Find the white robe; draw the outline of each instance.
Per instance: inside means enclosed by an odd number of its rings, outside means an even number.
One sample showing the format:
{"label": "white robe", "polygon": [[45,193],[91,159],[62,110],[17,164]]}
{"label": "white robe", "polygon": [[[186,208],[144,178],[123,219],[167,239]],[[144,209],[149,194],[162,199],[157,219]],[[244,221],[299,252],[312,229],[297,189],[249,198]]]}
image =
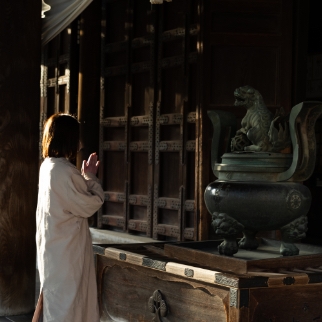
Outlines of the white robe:
{"label": "white robe", "polygon": [[87,218],[94,214],[102,206],[104,199],[104,193],[95,175],[90,172],[82,176],[76,167],[64,158],[46,158],[41,166],[40,172],[37,214],[37,231],[36,235],[38,263],[41,287],[43,294],[43,314],[44,322],[99,322],[99,316],[96,281],[91,237],[89,231]]}

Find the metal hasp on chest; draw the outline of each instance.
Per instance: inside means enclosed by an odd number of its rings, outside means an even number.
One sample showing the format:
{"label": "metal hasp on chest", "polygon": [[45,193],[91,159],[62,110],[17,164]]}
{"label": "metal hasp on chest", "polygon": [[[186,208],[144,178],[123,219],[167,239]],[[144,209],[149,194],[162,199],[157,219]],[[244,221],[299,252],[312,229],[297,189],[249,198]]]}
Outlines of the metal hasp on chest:
{"label": "metal hasp on chest", "polygon": [[221,241],[161,243],[122,245],[93,245],[95,257],[101,316],[101,321],[131,321],[150,322],[155,321],[174,322],[233,322],[238,321],[253,322],[318,321],[322,318],[320,304],[322,289],[322,269],[321,265],[322,248],[303,244],[297,244],[304,256],[281,257],[276,246],[279,242],[262,239],[259,247],[261,251],[242,251],[234,257],[220,255],[217,248]]}
{"label": "metal hasp on chest", "polygon": [[[236,104],[244,104],[248,112],[242,122],[242,127],[231,141],[231,147],[234,152],[224,154],[219,163],[218,141],[220,137],[219,132],[225,129],[227,117],[223,112],[209,111],[208,114],[212,121],[214,128],[214,134],[212,152],[212,163],[213,171],[218,180],[208,185],[205,191],[205,200],[207,207],[213,218],[212,225],[218,235],[225,239],[219,247],[219,252],[224,255],[232,255],[238,252],[238,248],[243,249],[255,250],[258,246],[256,235],[257,231],[281,230],[282,238],[280,253],[284,256],[298,255],[299,251],[294,242],[305,237],[307,229],[307,215],[311,202],[311,195],[309,189],[301,183],[309,178],[313,172],[316,156],[316,150],[314,126],[317,119],[322,112],[322,102],[304,102],[293,107],[290,116],[285,116],[281,110],[273,117],[264,104],[259,92],[248,86],[235,90]],[[285,147],[292,142],[293,154],[275,153]],[[237,245],[236,236],[242,232],[244,236]]]}

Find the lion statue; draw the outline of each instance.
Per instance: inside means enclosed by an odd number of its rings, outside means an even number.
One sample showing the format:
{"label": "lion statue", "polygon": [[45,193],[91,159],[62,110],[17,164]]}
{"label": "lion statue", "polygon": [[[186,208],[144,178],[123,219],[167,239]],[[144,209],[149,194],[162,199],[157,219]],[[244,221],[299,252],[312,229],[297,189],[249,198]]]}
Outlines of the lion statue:
{"label": "lion statue", "polygon": [[279,152],[289,146],[291,143],[289,132],[284,111],[282,107],[277,111],[275,117],[273,115],[268,109],[265,104],[262,96],[259,91],[250,86],[249,85],[237,88],[234,92],[236,107],[246,107],[247,112],[241,123],[242,128],[236,132],[236,136],[232,139],[231,146],[232,151]]}

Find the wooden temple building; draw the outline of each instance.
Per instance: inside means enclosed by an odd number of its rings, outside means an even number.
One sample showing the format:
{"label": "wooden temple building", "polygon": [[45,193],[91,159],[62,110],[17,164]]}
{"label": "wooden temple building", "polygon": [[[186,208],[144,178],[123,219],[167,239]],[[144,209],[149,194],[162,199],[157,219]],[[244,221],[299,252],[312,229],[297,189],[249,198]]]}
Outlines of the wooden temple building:
{"label": "wooden temple building", "polygon": [[[92,229],[140,238],[145,237],[150,243],[146,245],[95,245],[98,287],[103,321],[153,321],[191,321],[322,321],[322,311],[319,307],[322,294],[322,255],[304,264],[298,261],[295,270],[291,261],[272,260],[264,274],[255,273],[253,263],[246,266],[223,260],[222,268],[204,261],[197,248],[189,255],[179,255],[173,242],[200,242],[210,248],[206,241],[218,239],[211,227],[211,218],[204,201],[204,192],[207,185],[216,179],[211,170],[211,150],[212,126],[207,114],[207,110],[222,110],[234,113],[239,123],[246,112],[234,106],[234,89],[248,84],[259,90],[272,113],[281,107],[288,113],[295,104],[309,100],[322,101],[322,47],[320,39],[322,25],[316,0],[175,0],[152,6],[149,0],[94,0],[82,14],[45,46],[41,48],[41,0],[21,1],[0,1],[0,316],[28,313],[34,309],[35,260],[35,215],[42,126],[49,116],[59,111],[76,114],[81,124],[81,139],[84,147],[79,154],[77,166],[92,152],[99,153],[100,167],[99,177],[105,192],[104,206],[89,220]],[[316,123],[317,158],[314,173],[305,184],[311,189],[312,197],[307,236],[301,249],[308,252],[322,243],[321,227],[322,159],[322,119]],[[274,245],[280,237],[279,230],[259,233]],[[161,309],[162,299],[167,306],[165,314]],[[284,308],[276,307],[280,301],[285,301]]]}

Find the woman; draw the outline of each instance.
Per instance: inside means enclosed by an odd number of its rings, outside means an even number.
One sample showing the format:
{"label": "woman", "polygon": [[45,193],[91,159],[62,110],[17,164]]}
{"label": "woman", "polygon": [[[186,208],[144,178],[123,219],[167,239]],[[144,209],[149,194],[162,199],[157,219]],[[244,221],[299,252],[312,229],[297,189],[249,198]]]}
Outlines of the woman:
{"label": "woman", "polygon": [[75,118],[67,114],[58,113],[50,117],[45,125],[42,145],[44,161],[41,166],[40,171],[37,213],[37,231],[36,235],[38,264],[41,287],[41,294],[37,306],[33,321],[56,322],[99,322],[99,317],[96,282],[91,238],[88,226],[87,218],[94,214],[103,204],[104,194],[96,175],[99,164],[95,153],[90,156],[88,162],[83,160],[82,173],[69,161],[76,157],[79,145],[79,123]]}

